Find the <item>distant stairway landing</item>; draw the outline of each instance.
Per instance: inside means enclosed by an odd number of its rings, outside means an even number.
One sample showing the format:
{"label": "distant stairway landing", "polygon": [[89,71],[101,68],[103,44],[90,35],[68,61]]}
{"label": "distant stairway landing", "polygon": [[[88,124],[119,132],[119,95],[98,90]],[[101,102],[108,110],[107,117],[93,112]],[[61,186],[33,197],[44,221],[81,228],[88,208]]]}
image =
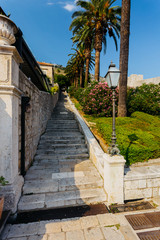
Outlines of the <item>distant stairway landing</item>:
{"label": "distant stairway landing", "polygon": [[65,95],[63,93],[56,107],[53,112],[52,116],[47,125],[46,132],[41,137],[35,158],[34,159],[33,165],[28,171],[25,177],[25,183],[23,189],[23,193],[18,206],[18,212],[29,211],[44,209],[57,208],[71,206],[91,204],[106,201],[106,195],[103,188],[103,181],[94,165],[89,159],[88,149],[85,143],[84,137],[80,131],[72,111]]}

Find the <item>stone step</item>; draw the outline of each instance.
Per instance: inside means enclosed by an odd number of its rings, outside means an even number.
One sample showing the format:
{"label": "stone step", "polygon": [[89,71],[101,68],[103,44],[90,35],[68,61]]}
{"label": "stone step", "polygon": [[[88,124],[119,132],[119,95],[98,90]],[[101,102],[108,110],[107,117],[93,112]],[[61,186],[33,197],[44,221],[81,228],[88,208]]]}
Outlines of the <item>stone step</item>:
{"label": "stone step", "polygon": [[77,121],[75,120],[54,120],[50,119],[47,124],[48,125],[52,124],[50,125],[55,124],[75,124],[76,123],[77,125]]}
{"label": "stone step", "polygon": [[30,194],[49,193],[60,192],[67,191],[71,191],[80,189],[99,188],[103,186],[103,181],[100,177],[96,177],[84,176],[86,177],[70,178],[63,178],[59,180],[54,179],[52,180],[38,180],[26,181],[23,188],[23,194],[26,195]]}
{"label": "stone step", "polygon": [[81,144],[85,144],[85,140],[81,138],[77,139],[71,140],[73,139],[65,140],[66,139],[62,140],[64,139],[60,140],[62,139],[57,140],[56,138],[56,140],[52,139],[48,140],[50,139],[43,140],[43,139],[40,140],[40,144],[44,145],[44,143],[47,147],[48,146],[51,144],[51,145],[58,144],[62,144],[66,145],[71,144],[79,144],[77,143]]}
{"label": "stone step", "polygon": [[79,133],[79,128],[78,127],[74,128],[70,128],[72,127],[68,128],[70,127],[66,128],[54,128],[56,129],[52,128],[46,128],[45,134],[46,132],[46,134],[51,133],[49,134],[56,133],[61,133],[64,134],[62,133],[66,134],[64,133],[69,134],[71,132],[72,133],[76,133],[74,134]]}
{"label": "stone step", "polygon": [[71,171],[59,172],[59,169],[57,168],[55,169],[47,169],[47,171],[41,170],[43,169],[32,170],[30,169],[25,176],[25,181],[30,180],[50,180],[55,179],[55,180],[71,178],[76,178],[88,176],[93,177],[99,176],[95,168],[91,171],[90,168],[87,172],[86,170],[82,171],[83,170],[75,171]]}
{"label": "stone step", "polygon": [[64,154],[68,155],[75,154],[88,153],[88,151],[87,147],[78,148],[74,147],[76,148],[71,148],[63,147],[61,150],[61,148],[45,149],[47,148],[43,149],[38,149],[36,153],[37,154],[47,154],[51,155],[60,154]]}
{"label": "stone step", "polygon": [[73,115],[63,115],[63,116],[59,114],[56,114],[50,118],[53,120],[75,120],[75,116]]}
{"label": "stone step", "polygon": [[44,165],[44,168],[49,168],[53,167],[58,164],[60,167],[65,166],[63,167],[70,165],[74,165],[74,166],[86,161],[91,161],[84,158],[85,159],[80,159],[76,158],[74,159],[55,159],[57,160],[53,159],[55,160],[51,159],[47,160],[41,159],[36,160],[33,162],[33,166],[41,166],[43,167]]}
{"label": "stone step", "polygon": [[[51,162],[39,161],[37,163],[37,161],[32,164],[34,165],[30,167],[29,171],[35,170],[33,171],[42,170],[46,170],[50,169],[57,170],[60,172],[65,172],[64,168],[65,169],[71,169],[66,171],[91,171],[95,169],[95,167],[90,162],[90,160],[83,161],[79,163],[77,163],[77,159],[76,161],[55,161]],[[87,162],[86,164],[81,164],[84,163]]]}
{"label": "stone step", "polygon": [[58,124],[54,124],[50,125],[52,124],[48,125],[47,126],[46,130],[51,129],[70,129],[70,128],[74,129],[78,129],[78,125],[76,124],[63,124],[65,123],[61,124],[62,123]]}
{"label": "stone step", "polygon": [[52,136],[50,135],[55,136],[61,136],[62,138],[68,136],[72,137],[83,136],[79,131],[80,130],[75,131],[77,130],[64,131],[56,130],[58,131],[52,130],[54,131],[45,131],[47,132],[43,135],[46,136]]}
{"label": "stone step", "polygon": [[95,204],[99,202],[103,202],[106,201],[106,195],[103,189],[101,188],[96,188],[92,189],[85,189],[73,191],[58,192],[54,193],[49,193],[45,194],[45,193],[40,194],[26,195],[22,196],[22,197],[18,205],[18,210],[19,212],[26,211],[30,211],[43,209],[47,209],[73,206],[82,205]]}
{"label": "stone step", "polygon": [[36,180],[29,181],[25,181],[25,183],[23,187],[23,195],[33,194],[46,193],[53,192],[51,193],[59,191],[58,190],[58,181],[54,180],[40,180],[36,179]]}
{"label": "stone step", "polygon": [[61,131],[66,132],[71,132],[69,131],[78,132],[79,131],[79,127],[77,126],[73,126],[73,128],[71,124],[70,126],[68,125],[65,126],[65,125],[62,126],[58,125],[56,126],[51,126],[46,128],[46,131],[58,132],[56,131],[63,132]]}
{"label": "stone step", "polygon": [[64,135],[62,132],[56,133],[58,132],[54,132],[51,134],[47,133],[47,134],[45,133],[42,137],[41,135],[40,141],[43,140],[47,140],[51,141],[54,140],[52,141],[57,140],[84,140],[84,136],[80,133],[76,132],[78,133],[72,133],[71,131],[71,134],[65,133]]}
{"label": "stone step", "polygon": [[75,160],[80,159],[82,162],[83,158],[84,160],[88,158],[89,158],[89,154],[84,153],[82,154],[77,153],[76,155],[75,153],[73,154],[68,155],[66,154],[67,155],[61,154],[57,154],[51,155],[43,154],[39,154],[34,157],[34,160],[46,160],[50,161],[48,160],[52,161],[59,160],[63,161],[62,160],[66,161],[68,159],[70,160],[77,159]]}
{"label": "stone step", "polygon": [[50,135],[44,134],[41,136],[41,140],[50,140],[48,141],[52,140],[50,141],[55,140],[83,140],[84,138],[84,137],[81,133],[79,134],[75,133],[77,134],[74,133],[73,135],[72,133],[63,135],[63,134],[58,135],[57,133],[53,135]]}
{"label": "stone step", "polygon": [[70,144],[49,144],[43,143],[45,144],[39,144],[38,149],[41,149],[46,150],[44,149],[50,150],[63,149],[67,149],[65,150],[70,149],[68,150],[73,149],[71,150],[75,149],[73,150],[85,148],[87,147],[86,144],[74,144],[76,143]]}

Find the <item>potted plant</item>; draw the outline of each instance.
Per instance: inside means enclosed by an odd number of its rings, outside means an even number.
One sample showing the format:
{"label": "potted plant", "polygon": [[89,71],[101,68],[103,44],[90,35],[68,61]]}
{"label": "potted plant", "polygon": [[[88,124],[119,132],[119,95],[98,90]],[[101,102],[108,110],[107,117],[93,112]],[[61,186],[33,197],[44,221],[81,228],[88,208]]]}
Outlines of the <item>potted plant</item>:
{"label": "potted plant", "polygon": [[[4,202],[4,196],[2,195],[0,195],[0,218],[1,220],[3,210]],[[7,182],[3,176],[0,176],[0,185],[5,186],[8,182],[8,180]]]}

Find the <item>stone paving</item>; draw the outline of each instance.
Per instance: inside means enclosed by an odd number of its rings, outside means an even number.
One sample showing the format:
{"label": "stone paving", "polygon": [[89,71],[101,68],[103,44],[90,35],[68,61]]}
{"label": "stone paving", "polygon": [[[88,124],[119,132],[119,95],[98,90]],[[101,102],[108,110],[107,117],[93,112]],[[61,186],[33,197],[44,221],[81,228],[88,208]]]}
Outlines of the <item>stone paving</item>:
{"label": "stone paving", "polygon": [[123,214],[118,215],[108,214],[100,214],[102,215],[83,217],[79,218],[47,221],[43,221],[34,223],[23,224],[11,225],[7,225],[1,237],[2,240],[124,240],[126,239],[131,240],[135,240],[139,238],[135,234],[125,218]]}

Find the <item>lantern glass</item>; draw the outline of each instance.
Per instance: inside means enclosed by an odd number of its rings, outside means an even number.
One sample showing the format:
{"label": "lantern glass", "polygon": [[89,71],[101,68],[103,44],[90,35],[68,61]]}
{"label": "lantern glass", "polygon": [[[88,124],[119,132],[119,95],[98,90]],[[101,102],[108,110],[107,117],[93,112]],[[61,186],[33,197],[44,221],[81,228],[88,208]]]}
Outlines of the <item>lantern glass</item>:
{"label": "lantern glass", "polygon": [[109,67],[109,69],[105,77],[106,82],[107,82],[109,87],[112,88],[116,88],[118,85],[120,75],[120,71],[116,68],[115,64],[111,63]]}
{"label": "lantern glass", "polygon": [[107,73],[105,80],[108,84],[108,85],[110,89],[112,85],[111,80],[110,73]]}

